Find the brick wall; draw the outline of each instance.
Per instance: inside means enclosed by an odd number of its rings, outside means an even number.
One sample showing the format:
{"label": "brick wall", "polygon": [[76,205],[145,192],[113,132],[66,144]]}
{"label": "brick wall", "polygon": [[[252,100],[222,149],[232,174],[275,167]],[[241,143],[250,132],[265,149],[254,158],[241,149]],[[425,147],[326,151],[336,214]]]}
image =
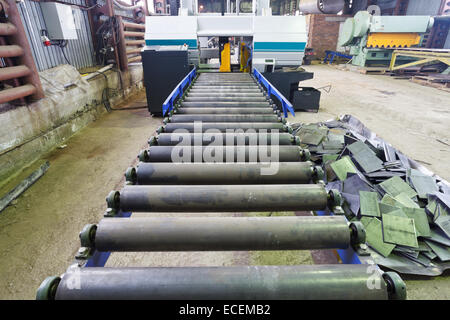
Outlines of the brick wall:
{"label": "brick wall", "polygon": [[348,16],[346,15],[320,14],[312,14],[308,15],[306,20],[309,28],[308,37],[308,42],[307,47],[313,48],[315,53],[315,58],[323,59],[325,55],[325,51],[328,50],[336,51],[338,38],[339,34],[339,28],[340,24],[344,22]]}

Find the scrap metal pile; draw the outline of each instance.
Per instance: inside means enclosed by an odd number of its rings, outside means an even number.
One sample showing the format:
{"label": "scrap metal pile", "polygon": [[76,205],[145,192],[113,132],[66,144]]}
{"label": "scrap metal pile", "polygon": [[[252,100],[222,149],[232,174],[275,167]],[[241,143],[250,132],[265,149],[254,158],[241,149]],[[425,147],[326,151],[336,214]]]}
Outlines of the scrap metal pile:
{"label": "scrap metal pile", "polygon": [[[108,208],[104,217],[97,225],[87,225],[80,234],[81,246],[75,262],[61,277],[49,277],[41,285],[37,294],[37,299],[385,299],[401,299],[406,297],[405,284],[395,272],[383,272],[378,268],[372,269],[367,265],[305,265],[283,266],[181,267],[115,268],[103,267],[110,252],[268,250],[290,250],[340,248],[359,248],[365,241],[364,228],[360,222],[348,223],[344,216],[220,217],[193,217],[188,214],[178,217],[132,217],[130,212],[230,212],[339,210],[340,196],[335,190],[327,190],[321,181],[323,172],[307,159],[310,153],[298,146],[299,141],[290,132],[270,98],[251,74],[209,74],[200,74],[177,105],[163,127],[158,130],[159,135],[150,139],[150,147],[139,154],[140,164],[126,171],[127,183],[121,191],[113,191],[107,198]],[[276,129],[276,133],[265,134],[267,129]],[[378,282],[378,286],[368,286],[369,281]],[[264,173],[274,165],[276,170]],[[239,132],[226,129],[244,129]]]}
{"label": "scrap metal pile", "polygon": [[354,117],[347,115],[339,119],[316,124],[293,125],[296,129],[295,135],[300,138],[302,147],[308,147],[311,153],[311,160],[322,163],[326,176],[327,189],[336,189],[340,191],[343,199],[342,207],[345,215],[349,221],[360,221],[365,225],[367,243],[372,257],[377,264],[397,271],[401,273],[435,276],[450,268],[450,184],[409,158],[375,135]]}

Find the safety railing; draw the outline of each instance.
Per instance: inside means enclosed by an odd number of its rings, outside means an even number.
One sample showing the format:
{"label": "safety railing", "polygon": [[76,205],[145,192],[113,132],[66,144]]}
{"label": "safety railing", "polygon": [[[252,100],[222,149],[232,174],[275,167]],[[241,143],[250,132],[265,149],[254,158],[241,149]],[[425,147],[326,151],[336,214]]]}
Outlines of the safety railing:
{"label": "safety railing", "polygon": [[295,117],[295,113],[292,104],[273,86],[255,67],[253,70],[253,74],[257,81],[263,85],[266,89],[269,96],[275,96],[280,102],[281,103],[284,116],[286,119],[288,116],[288,110]]}
{"label": "safety railing", "polygon": [[194,68],[175,88],[167,98],[163,104],[162,109],[162,113],[165,117],[167,113],[173,110],[173,106],[175,101],[177,98],[182,96],[186,85],[190,85],[193,79],[195,78],[196,74],[196,68]]}

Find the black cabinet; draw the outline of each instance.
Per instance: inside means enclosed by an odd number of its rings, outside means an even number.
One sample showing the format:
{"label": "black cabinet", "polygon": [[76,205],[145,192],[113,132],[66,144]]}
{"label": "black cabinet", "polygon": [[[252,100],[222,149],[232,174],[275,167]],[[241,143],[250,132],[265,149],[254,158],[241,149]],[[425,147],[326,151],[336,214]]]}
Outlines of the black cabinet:
{"label": "black cabinet", "polygon": [[301,110],[304,111],[313,111],[318,112],[319,108],[320,98],[321,92],[315,88],[309,87],[300,87],[299,90],[293,93],[293,99],[292,103],[295,111]]}
{"label": "black cabinet", "polygon": [[189,73],[190,69],[188,62],[188,50],[175,50],[171,51],[167,50],[144,50],[141,52],[142,57],[144,76],[144,84],[146,89],[146,93],[148,108],[151,114],[155,116],[162,116],[162,106],[164,102],[179,82]]}

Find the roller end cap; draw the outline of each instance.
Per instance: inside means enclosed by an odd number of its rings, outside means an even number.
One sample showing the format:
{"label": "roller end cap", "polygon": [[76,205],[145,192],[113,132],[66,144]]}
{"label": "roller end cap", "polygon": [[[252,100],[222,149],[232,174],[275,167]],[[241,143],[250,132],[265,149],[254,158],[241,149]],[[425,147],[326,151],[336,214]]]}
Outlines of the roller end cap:
{"label": "roller end cap", "polygon": [[45,279],[41,284],[38,289],[36,295],[36,300],[55,300],[56,292],[59,284],[61,280],[61,278],[56,276],[50,276]]}
{"label": "roller end cap", "polygon": [[117,209],[119,209],[120,205],[120,195],[119,191],[114,191],[114,190],[110,192],[106,198],[106,200],[108,208]]}
{"label": "roller end cap", "polygon": [[[314,166],[313,169],[313,181],[316,182],[324,179],[325,173],[324,175],[324,170],[319,166]],[[296,137],[298,142],[299,143],[300,143],[299,138],[300,137]]]}
{"label": "roller end cap", "polygon": [[335,189],[331,189],[328,194],[328,199],[329,207],[332,208],[336,207],[341,206],[342,201],[342,197],[339,191]]}
{"label": "roller end cap", "polygon": [[138,159],[142,162],[147,162],[149,161],[149,157],[148,152],[147,150],[141,150],[139,154],[138,155]]}
{"label": "roller end cap", "polygon": [[149,146],[152,146],[157,145],[157,138],[154,136],[152,136],[148,141]]}
{"label": "roller end cap", "polygon": [[159,134],[164,132],[164,126],[161,126],[157,128],[156,133]]}
{"label": "roller end cap", "polygon": [[292,134],[293,134],[293,130],[292,127],[288,126],[289,125],[284,125],[284,130],[289,133]]}
{"label": "roller end cap", "polygon": [[82,230],[79,234],[80,242],[82,247],[84,247],[93,248],[94,246],[95,239],[95,235],[97,228],[98,227],[94,224],[87,224]]}
{"label": "roller end cap", "polygon": [[358,246],[362,244],[365,244],[366,240],[366,232],[364,227],[362,223],[358,221],[357,221],[350,223],[351,235],[351,242],[353,246]]}
{"label": "roller end cap", "polygon": [[135,185],[137,182],[137,178],[136,169],[133,167],[128,167],[125,173],[125,177],[128,184],[130,184]]}
{"label": "roller end cap", "polygon": [[406,285],[400,276],[395,272],[386,272],[382,275],[387,284],[388,288],[388,296],[390,300],[406,300],[407,296]]}
{"label": "roller end cap", "polygon": [[304,161],[309,161],[311,157],[311,154],[309,150],[307,149],[302,149],[300,152],[301,160]]}

